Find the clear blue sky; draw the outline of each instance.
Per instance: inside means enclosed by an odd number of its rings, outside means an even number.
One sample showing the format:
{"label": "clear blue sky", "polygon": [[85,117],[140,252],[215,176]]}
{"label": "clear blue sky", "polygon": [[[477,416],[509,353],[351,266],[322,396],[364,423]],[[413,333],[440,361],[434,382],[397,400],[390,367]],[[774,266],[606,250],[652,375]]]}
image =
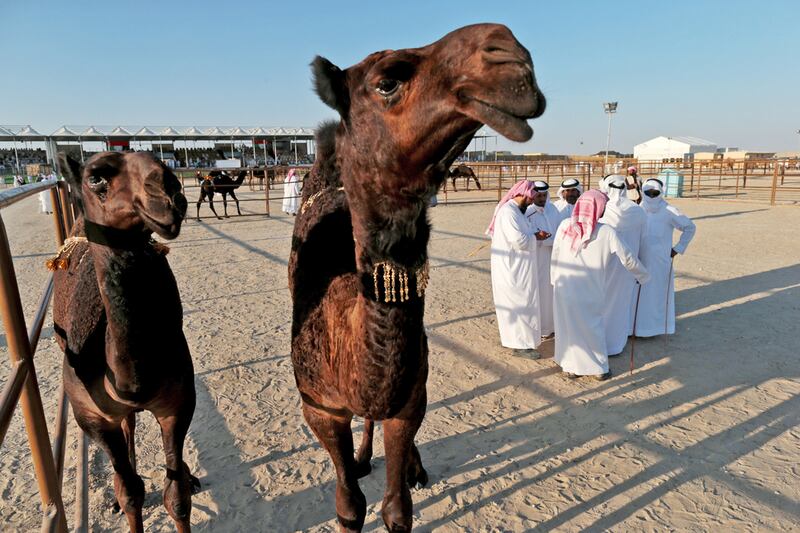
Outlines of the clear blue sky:
{"label": "clear blue sky", "polygon": [[534,123],[535,139],[523,146],[501,141],[500,146],[517,152],[586,153],[603,150],[607,126],[601,102],[615,99],[621,103],[612,128],[612,149],[632,151],[632,145],[657,135],[689,135],[707,138],[721,145],[758,150],[795,150],[800,148],[800,6],[800,1],[526,1],[416,1],[392,2],[253,1],[225,2],[185,1],[83,2],[19,0],[0,2],[0,124],[29,124],[48,133],[63,124],[100,124],[312,126],[334,114],[311,92],[308,63],[318,53],[345,68],[376,50],[426,45],[459,26],[479,22],[506,23],[533,55],[536,73],[549,102],[546,114]]}

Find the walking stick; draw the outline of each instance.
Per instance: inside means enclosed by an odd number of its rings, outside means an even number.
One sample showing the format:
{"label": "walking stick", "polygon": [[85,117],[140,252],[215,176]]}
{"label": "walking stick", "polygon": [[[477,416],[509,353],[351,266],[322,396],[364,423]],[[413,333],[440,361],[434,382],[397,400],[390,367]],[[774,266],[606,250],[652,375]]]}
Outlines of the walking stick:
{"label": "walking stick", "polygon": [[634,357],[636,334],[636,326],[638,314],[638,310],[641,290],[641,284],[637,283],[637,295],[635,307],[635,311],[633,325],[633,334],[631,340],[630,365],[630,372],[632,376],[634,368]]}
{"label": "walking stick", "polygon": [[668,276],[667,281],[666,296],[665,301],[665,321],[664,344],[666,349],[668,342],[668,307],[670,291],[670,286],[672,278],[674,259],[674,257],[670,257],[670,267]]}

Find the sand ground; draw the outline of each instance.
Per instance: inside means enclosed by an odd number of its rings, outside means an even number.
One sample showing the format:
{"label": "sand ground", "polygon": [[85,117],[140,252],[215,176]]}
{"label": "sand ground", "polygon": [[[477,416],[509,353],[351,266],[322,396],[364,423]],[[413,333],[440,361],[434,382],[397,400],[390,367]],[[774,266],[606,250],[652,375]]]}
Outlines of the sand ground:
{"label": "sand ground", "polygon": [[[417,531],[633,530],[640,531],[787,531],[800,528],[800,360],[796,335],[800,316],[800,241],[792,236],[800,223],[800,209],[752,204],[683,200],[673,202],[697,221],[698,232],[686,255],[676,258],[678,331],[666,344],[662,338],[637,343],[637,371],[627,374],[627,360],[612,360],[613,379],[603,383],[564,380],[553,361],[518,360],[499,347],[491,296],[488,251],[482,233],[493,207],[490,203],[440,206],[431,212],[435,231],[430,247],[432,277],[427,299],[426,321],[430,344],[429,406],[417,441],[432,482],[413,493],[415,524]],[[335,531],[333,466],[302,420],[289,357],[290,309],[286,270],[293,221],[274,204],[272,219],[261,216],[187,222],[169,257],[183,297],[186,333],[196,365],[197,408],[187,443],[186,461],[202,481],[203,491],[194,497],[192,521],[197,531]],[[17,412],[0,454],[0,521],[3,531],[31,531],[40,527],[39,501],[21,417]],[[26,311],[30,318],[47,275],[42,263],[55,247],[51,218],[37,214],[35,197],[3,210]],[[150,415],[140,414],[137,432],[138,468],[146,483],[145,524],[148,531],[170,531],[174,528],[161,503],[163,457],[157,425]],[[94,445],[90,449],[90,511],[93,531],[125,530],[124,517],[110,513],[113,493],[109,463]],[[54,415],[61,360],[49,321],[35,359],[47,412]],[[361,482],[369,506],[365,530],[383,530],[379,514],[385,475],[381,434],[378,429],[373,473]],[[74,497],[75,423],[71,420],[63,488],[71,519]],[[8,363],[0,363],[0,385],[8,375]],[[4,337],[0,337],[0,361],[7,361]]]}

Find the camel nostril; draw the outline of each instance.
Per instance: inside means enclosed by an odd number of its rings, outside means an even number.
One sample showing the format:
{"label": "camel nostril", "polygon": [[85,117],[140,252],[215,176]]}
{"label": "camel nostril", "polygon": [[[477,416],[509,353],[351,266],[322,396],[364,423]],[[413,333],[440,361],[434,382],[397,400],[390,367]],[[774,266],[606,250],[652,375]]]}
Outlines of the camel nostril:
{"label": "camel nostril", "polygon": [[525,65],[529,65],[530,61],[529,55],[518,49],[517,47],[510,44],[506,45],[505,43],[491,42],[482,48],[481,53],[483,60],[490,64],[519,63]]}

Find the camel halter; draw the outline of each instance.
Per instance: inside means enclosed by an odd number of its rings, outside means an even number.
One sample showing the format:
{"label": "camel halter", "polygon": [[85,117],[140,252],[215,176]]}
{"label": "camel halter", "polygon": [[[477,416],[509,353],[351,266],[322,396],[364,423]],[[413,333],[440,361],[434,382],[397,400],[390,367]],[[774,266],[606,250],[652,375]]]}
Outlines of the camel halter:
{"label": "camel halter", "polygon": [[420,267],[411,271],[407,268],[388,261],[383,261],[373,265],[372,276],[374,301],[388,303],[406,302],[411,300],[410,282],[414,282],[414,291],[420,300],[424,295],[429,279],[429,265],[427,261]]}
{"label": "camel halter", "polygon": [[[140,250],[146,247],[150,247],[156,253],[163,256],[168,254],[170,249],[167,245],[155,241],[152,236],[146,237],[131,232],[97,224],[84,219],[84,231],[87,236],[77,236],[67,238],[54,256],[44,262],[49,271],[65,270],[69,268],[71,256],[81,243],[91,242],[114,248],[128,250]],[[86,254],[84,252],[78,264],[82,262]]]}

